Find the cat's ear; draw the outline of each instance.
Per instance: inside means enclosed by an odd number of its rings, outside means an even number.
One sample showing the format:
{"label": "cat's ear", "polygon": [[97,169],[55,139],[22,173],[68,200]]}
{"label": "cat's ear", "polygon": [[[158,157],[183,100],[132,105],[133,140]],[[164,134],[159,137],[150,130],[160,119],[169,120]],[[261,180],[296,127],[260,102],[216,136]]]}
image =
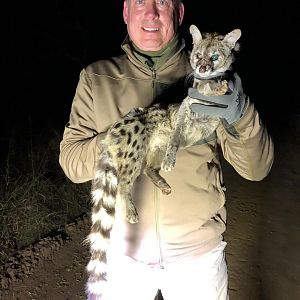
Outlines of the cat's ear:
{"label": "cat's ear", "polygon": [[237,40],[241,37],[241,30],[239,29],[235,29],[226,35],[223,40],[231,49],[238,48]]}
{"label": "cat's ear", "polygon": [[202,36],[199,30],[195,25],[191,25],[190,28],[190,32],[192,36],[193,40],[193,44],[195,44],[200,43],[198,42],[202,40]]}

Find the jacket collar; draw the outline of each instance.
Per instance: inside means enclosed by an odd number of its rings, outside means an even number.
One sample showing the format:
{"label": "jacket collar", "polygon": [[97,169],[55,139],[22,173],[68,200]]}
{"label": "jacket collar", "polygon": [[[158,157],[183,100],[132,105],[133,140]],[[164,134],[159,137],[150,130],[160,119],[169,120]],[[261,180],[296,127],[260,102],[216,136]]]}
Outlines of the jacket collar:
{"label": "jacket collar", "polygon": [[159,64],[158,68],[156,69],[152,66],[147,63],[147,58],[143,59],[139,58],[136,56],[134,48],[131,41],[129,37],[129,35],[127,35],[124,40],[121,46],[121,47],[125,52],[132,63],[142,69],[149,71],[149,70],[153,71],[154,69],[160,71],[171,65],[176,60],[178,56],[184,48],[185,47],[185,43],[184,39],[179,37],[179,40],[178,45],[174,51],[170,55],[165,57],[163,63]]}

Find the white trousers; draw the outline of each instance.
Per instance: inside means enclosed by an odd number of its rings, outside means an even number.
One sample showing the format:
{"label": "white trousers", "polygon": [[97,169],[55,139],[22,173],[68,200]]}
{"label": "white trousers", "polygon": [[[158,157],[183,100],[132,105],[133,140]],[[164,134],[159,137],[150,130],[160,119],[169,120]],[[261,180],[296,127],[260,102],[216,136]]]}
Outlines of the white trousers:
{"label": "white trousers", "polygon": [[114,260],[110,264],[110,271],[108,275],[108,293],[103,300],[154,300],[157,290],[160,289],[164,299],[165,300],[228,300],[228,278],[224,250],[226,246],[226,242],[221,242],[216,248],[196,259],[186,262],[178,262],[165,265],[163,269],[155,267],[150,267],[126,257]]}

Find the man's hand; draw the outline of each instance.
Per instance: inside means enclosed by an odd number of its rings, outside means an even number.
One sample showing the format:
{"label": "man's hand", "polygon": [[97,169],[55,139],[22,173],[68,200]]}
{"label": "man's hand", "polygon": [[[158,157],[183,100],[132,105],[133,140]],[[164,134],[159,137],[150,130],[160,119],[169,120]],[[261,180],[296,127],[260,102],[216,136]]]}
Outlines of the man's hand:
{"label": "man's hand", "polygon": [[220,96],[207,96],[197,93],[196,89],[190,88],[189,91],[189,96],[192,98],[202,100],[203,102],[207,102],[207,105],[202,103],[193,103],[190,107],[192,111],[198,115],[215,116],[226,120],[230,124],[234,123],[235,121],[239,120],[242,115],[245,105],[246,101],[246,97],[243,90],[240,77],[234,72],[234,77],[232,83],[228,84],[233,86],[232,88],[233,90],[231,94]]}

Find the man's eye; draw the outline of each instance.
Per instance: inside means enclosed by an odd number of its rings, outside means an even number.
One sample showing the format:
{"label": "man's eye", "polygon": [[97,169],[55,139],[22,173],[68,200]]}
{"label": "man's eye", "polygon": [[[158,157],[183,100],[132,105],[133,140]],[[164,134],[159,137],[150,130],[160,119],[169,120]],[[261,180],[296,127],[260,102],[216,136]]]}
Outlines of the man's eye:
{"label": "man's eye", "polygon": [[165,0],[157,0],[157,4],[160,6],[165,6],[169,5],[169,1]]}
{"label": "man's eye", "polygon": [[138,5],[140,5],[144,4],[145,0],[137,0],[134,2]]}

